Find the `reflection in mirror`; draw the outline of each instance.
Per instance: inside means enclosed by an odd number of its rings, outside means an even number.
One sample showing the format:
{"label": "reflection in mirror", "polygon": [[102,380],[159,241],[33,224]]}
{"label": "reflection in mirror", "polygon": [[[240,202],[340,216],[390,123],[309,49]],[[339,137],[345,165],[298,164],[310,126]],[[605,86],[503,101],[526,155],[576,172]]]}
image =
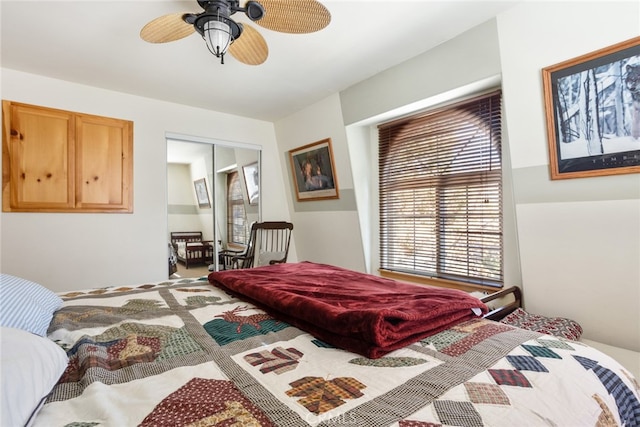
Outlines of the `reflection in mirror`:
{"label": "reflection in mirror", "polygon": [[249,231],[252,223],[259,220],[259,194],[260,184],[259,151],[250,149],[216,145],[214,154],[216,175],[215,180],[216,207],[214,215],[218,256],[216,256],[218,263],[209,268],[220,270],[225,269],[229,257],[224,255],[242,254],[245,250],[249,239]]}
{"label": "reflection in mirror", "polygon": [[[244,251],[244,245],[248,238],[248,231],[252,222],[260,220],[260,150],[251,146],[215,141],[196,141],[167,137],[167,169],[169,277],[203,277],[210,271],[225,268],[216,261],[222,259],[217,255],[224,250]],[[189,232],[201,233],[202,244],[199,249],[186,253],[184,244],[176,243],[176,233]],[[211,201],[210,206],[199,202],[198,195],[203,198],[204,187]],[[201,186],[197,194],[196,182]]]}

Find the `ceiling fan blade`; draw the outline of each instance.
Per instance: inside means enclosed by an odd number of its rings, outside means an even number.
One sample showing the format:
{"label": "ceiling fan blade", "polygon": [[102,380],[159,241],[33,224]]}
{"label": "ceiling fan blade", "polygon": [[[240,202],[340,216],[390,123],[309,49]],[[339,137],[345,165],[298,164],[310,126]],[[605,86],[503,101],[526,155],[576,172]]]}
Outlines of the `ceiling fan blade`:
{"label": "ceiling fan blade", "polygon": [[156,18],[145,25],[140,32],[140,37],[144,40],[151,43],[162,43],[174,41],[185,37],[191,34],[195,31],[193,25],[188,24],[182,19],[183,13],[173,13]]}
{"label": "ceiling fan blade", "polygon": [[330,23],[331,17],[330,13],[323,4],[316,0],[259,0],[265,10],[265,16],[255,23],[265,28],[279,32],[299,34],[315,32],[324,28]]}
{"label": "ceiling fan blade", "polygon": [[243,31],[240,37],[229,46],[229,52],[237,60],[245,64],[252,65],[259,65],[266,61],[268,54],[268,47],[264,38],[257,30],[243,22]]}

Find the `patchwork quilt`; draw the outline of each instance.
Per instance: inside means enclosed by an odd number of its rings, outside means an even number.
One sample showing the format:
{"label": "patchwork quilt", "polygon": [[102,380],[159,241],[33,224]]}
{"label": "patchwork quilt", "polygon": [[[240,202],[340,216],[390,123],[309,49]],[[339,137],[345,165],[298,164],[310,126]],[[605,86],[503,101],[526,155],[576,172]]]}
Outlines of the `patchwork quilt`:
{"label": "patchwork quilt", "polygon": [[525,330],[483,319],[470,319],[373,360],[335,347],[214,286],[203,278],[63,293],[64,307],[56,313],[47,335],[66,350],[71,362],[35,420],[34,426],[335,426],[508,426],[531,425],[582,426],[636,426],[640,424],[639,384],[636,379],[613,359],[581,343]]}

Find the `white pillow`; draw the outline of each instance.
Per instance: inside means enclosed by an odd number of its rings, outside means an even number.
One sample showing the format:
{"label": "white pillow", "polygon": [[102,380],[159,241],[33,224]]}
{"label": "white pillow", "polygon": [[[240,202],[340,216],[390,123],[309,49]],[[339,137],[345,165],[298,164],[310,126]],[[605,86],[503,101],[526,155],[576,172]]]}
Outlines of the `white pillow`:
{"label": "white pillow", "polygon": [[62,300],[55,293],[39,284],[25,279],[6,274],[0,274],[0,326],[18,328],[45,337],[54,312],[62,306]]}
{"label": "white pillow", "polygon": [[283,251],[279,251],[281,252],[261,252],[258,257],[257,267],[258,266],[262,266],[269,265],[271,260],[280,260],[285,256],[285,252]]}
{"label": "white pillow", "polygon": [[16,328],[0,327],[0,367],[1,385],[0,402],[1,426],[24,426],[30,423],[50,392],[66,369],[68,362],[68,358],[64,350],[50,340]]}

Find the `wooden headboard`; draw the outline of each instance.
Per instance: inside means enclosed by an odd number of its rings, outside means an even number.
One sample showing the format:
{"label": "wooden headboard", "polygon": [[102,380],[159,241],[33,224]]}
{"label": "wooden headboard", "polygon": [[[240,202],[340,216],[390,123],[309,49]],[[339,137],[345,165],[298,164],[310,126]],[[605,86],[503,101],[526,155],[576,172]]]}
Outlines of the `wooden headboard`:
{"label": "wooden headboard", "polygon": [[170,235],[171,243],[173,244],[177,242],[202,242],[202,232],[171,232]]}

